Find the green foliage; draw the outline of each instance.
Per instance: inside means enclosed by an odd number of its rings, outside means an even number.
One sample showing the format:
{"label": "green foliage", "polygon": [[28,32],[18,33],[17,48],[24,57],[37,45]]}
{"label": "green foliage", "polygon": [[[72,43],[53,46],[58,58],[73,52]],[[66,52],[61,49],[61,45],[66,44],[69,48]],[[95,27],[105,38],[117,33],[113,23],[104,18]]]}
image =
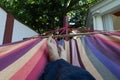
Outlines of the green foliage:
{"label": "green foliage", "polygon": [[75,25],[71,27],[78,27],[85,26],[85,22],[87,14],[87,12],[88,8],[94,4],[95,3],[101,0],[0,0],[0,5],[3,6],[9,10],[7,11],[9,11],[13,14],[20,20],[30,26],[32,26],[30,27],[40,33],[50,30],[57,29],[55,28],[62,27],[63,23],[63,17],[67,15],[68,17],[69,15],[69,22],[75,23]]}

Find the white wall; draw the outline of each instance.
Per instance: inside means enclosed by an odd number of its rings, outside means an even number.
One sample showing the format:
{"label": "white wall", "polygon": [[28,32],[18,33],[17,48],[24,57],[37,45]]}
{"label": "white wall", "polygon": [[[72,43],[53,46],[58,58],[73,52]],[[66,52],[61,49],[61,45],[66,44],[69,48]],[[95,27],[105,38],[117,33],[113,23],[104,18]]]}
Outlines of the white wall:
{"label": "white wall", "polygon": [[94,30],[105,30],[103,28],[103,24],[102,17],[100,16],[94,16],[93,18]]}
{"label": "white wall", "polygon": [[105,31],[109,31],[113,30],[113,25],[112,14],[107,14],[102,17],[103,19],[103,23],[104,29]]}
{"label": "white wall", "polygon": [[115,12],[120,10],[120,0],[102,0],[101,2],[97,4],[90,8],[90,13],[91,13],[93,17],[94,29],[97,30],[95,29],[99,30],[97,29],[101,30],[105,30],[109,31],[114,30],[112,18],[111,14],[115,13]]}
{"label": "white wall", "polygon": [[1,7],[0,9],[0,46],[3,42],[4,34],[5,26],[6,22],[7,14]]}
{"label": "white wall", "polygon": [[15,19],[14,22],[13,33],[12,38],[12,42],[14,42],[19,41],[24,39],[22,38],[27,38],[32,37],[38,35],[38,33],[37,33],[25,25],[21,23]]}

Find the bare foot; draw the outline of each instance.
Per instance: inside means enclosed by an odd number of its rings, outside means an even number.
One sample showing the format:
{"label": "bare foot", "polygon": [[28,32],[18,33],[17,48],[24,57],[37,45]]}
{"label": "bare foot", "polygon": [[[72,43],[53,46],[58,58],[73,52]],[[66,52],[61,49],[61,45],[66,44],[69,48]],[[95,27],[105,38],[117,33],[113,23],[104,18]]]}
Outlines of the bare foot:
{"label": "bare foot", "polygon": [[54,61],[58,59],[60,59],[57,46],[56,42],[53,38],[49,37],[47,43],[49,53],[49,57],[50,61]]}
{"label": "bare foot", "polygon": [[67,56],[66,52],[63,47],[64,46],[59,45],[58,47],[58,51],[59,53],[60,59],[65,59],[63,60],[67,61]]}
{"label": "bare foot", "polygon": [[49,57],[50,61],[54,61],[59,59],[63,59],[67,61],[67,56],[66,52],[62,46],[60,45],[57,47],[56,41],[52,38],[50,37],[49,36],[47,44],[49,53]]}

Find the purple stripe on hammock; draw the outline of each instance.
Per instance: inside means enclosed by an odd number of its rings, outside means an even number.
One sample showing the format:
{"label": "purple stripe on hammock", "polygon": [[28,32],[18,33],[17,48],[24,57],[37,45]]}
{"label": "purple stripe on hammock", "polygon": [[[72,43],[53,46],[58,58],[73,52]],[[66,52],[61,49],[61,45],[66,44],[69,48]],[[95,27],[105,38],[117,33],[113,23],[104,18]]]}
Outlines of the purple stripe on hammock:
{"label": "purple stripe on hammock", "polygon": [[113,62],[105,56],[96,48],[95,48],[87,37],[84,38],[84,39],[86,43],[96,57],[109,69],[114,75],[120,79],[120,67],[117,65],[113,63],[115,62]]}
{"label": "purple stripe on hammock", "polygon": [[60,40],[58,41],[57,42],[58,45],[62,45],[62,40]]}
{"label": "purple stripe on hammock", "polygon": [[119,33],[113,32],[115,33],[111,33],[107,34],[110,35],[119,36],[120,38],[120,33]]}
{"label": "purple stripe on hammock", "polygon": [[65,49],[65,45],[64,40],[61,40],[57,41],[57,44],[63,46],[64,50]]}
{"label": "purple stripe on hammock", "polygon": [[24,47],[22,47],[24,48],[18,51],[15,51],[11,54],[5,57],[0,59],[0,71],[4,69],[5,68],[18,59],[22,56],[28,51],[36,45],[40,40],[41,39],[38,39],[34,42],[29,44],[28,46]]}
{"label": "purple stripe on hammock", "polygon": [[[78,66],[81,67],[85,69],[85,66],[83,64],[81,59],[80,54],[78,50],[78,46],[77,43],[75,39],[72,39],[70,40],[70,47],[72,47],[70,48],[70,54],[71,54],[71,57],[70,58],[71,58],[71,63],[76,66]],[[73,51],[73,50],[75,50]],[[74,47],[73,47],[74,46]],[[74,52],[75,51],[75,52]],[[77,61],[76,61],[77,60]]]}
{"label": "purple stripe on hammock", "polygon": [[69,44],[70,51],[70,62],[72,65],[72,49],[71,40],[69,40],[69,41],[70,46]]}
{"label": "purple stripe on hammock", "polygon": [[100,33],[104,35],[115,36],[120,36],[120,33],[114,32],[102,32]]}
{"label": "purple stripe on hammock", "polygon": [[[30,40],[26,42],[26,43],[24,42],[24,44],[23,45],[17,48],[15,48],[13,50],[6,53],[3,56],[0,56],[0,59],[1,59],[12,54],[12,53],[15,53],[16,51],[18,51],[24,47],[25,47],[31,44],[32,43],[37,40],[36,39],[35,40],[32,40],[32,41]],[[16,47],[15,45],[14,47]],[[21,44],[21,43],[20,44]],[[13,44],[14,45],[14,44]],[[9,45],[8,46],[9,46]],[[10,47],[9,48],[10,48]]]}
{"label": "purple stripe on hammock", "polygon": [[60,41],[62,41],[62,45],[65,50],[65,43],[63,39]]}
{"label": "purple stripe on hammock", "polygon": [[107,46],[104,42],[103,44],[104,41],[99,40],[97,37],[93,36],[92,35],[89,39],[101,52],[102,50],[103,55],[104,55],[110,59],[114,62],[118,64],[119,66],[120,64],[120,56],[114,52],[118,49],[115,50],[115,51],[109,48],[109,46]]}
{"label": "purple stripe on hammock", "polygon": [[81,59],[79,50],[78,49],[77,41],[75,39],[75,43],[77,51],[78,59],[79,63],[84,70],[85,68],[85,67]]}
{"label": "purple stripe on hammock", "polygon": [[79,66],[80,68],[80,64],[78,60],[77,49],[75,44],[75,40],[73,38],[71,41],[71,49],[72,53],[71,51],[72,55],[71,53],[72,59],[72,64],[76,66]]}
{"label": "purple stripe on hammock", "polygon": [[21,40],[23,41],[11,42],[13,43],[8,43],[1,45],[0,46],[1,47],[11,45],[23,42],[27,41],[29,40]]}
{"label": "purple stripe on hammock", "polygon": [[111,41],[111,44],[109,39],[107,42],[107,40],[101,37],[97,36],[96,37],[101,40],[105,45],[106,43],[106,47],[107,46],[113,50],[115,54],[116,52],[118,56],[119,55],[120,57],[120,46],[116,45],[117,44]]}

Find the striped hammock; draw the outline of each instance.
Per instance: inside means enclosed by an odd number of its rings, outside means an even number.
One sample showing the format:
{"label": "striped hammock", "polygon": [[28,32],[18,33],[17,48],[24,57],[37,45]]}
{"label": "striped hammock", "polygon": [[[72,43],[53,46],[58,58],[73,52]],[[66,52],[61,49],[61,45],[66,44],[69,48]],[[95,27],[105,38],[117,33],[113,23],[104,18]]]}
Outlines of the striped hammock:
{"label": "striped hammock", "polygon": [[[78,37],[77,39],[72,39],[68,41],[64,40],[61,40],[57,41],[58,44],[63,46],[67,52],[67,56],[68,62],[76,66],[78,66],[87,70],[97,79],[95,80],[120,80],[120,33],[119,33],[113,32],[115,33],[111,33],[97,34],[91,35]],[[7,44],[0,46],[0,80],[37,80],[39,76],[43,73],[44,68],[48,61],[47,59],[48,55],[48,50],[46,44],[47,39],[33,38],[35,39],[31,39],[18,42],[14,43]]]}

